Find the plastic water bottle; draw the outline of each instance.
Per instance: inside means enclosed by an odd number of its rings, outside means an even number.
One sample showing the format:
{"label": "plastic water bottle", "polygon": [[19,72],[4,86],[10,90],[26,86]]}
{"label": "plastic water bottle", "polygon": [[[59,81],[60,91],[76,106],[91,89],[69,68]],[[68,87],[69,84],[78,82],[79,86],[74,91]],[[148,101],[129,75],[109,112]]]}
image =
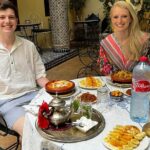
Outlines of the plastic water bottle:
{"label": "plastic water bottle", "polygon": [[148,58],[144,56],[143,55],[140,59],[140,62],[135,66],[133,70],[132,83],[132,93],[130,107],[130,116],[133,121],[141,123],[144,123],[149,121],[149,111],[150,93],[150,66],[148,62]]}

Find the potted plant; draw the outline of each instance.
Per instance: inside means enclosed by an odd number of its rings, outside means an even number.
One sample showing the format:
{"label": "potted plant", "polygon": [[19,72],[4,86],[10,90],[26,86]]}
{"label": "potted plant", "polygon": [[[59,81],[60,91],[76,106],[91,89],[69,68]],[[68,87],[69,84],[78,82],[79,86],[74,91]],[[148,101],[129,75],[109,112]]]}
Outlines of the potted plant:
{"label": "potted plant", "polygon": [[71,0],[69,1],[70,9],[73,9],[75,12],[75,14],[78,20],[79,19],[80,21],[81,13],[82,9],[85,5],[86,0]]}

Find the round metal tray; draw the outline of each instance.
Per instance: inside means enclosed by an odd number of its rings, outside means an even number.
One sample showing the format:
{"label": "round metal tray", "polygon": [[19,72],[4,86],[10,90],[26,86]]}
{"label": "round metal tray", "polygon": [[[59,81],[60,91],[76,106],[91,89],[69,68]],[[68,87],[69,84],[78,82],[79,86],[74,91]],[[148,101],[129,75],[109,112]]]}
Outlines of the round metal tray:
{"label": "round metal tray", "polygon": [[[63,130],[55,130],[47,129],[47,130],[39,128],[37,124],[37,120],[35,125],[37,130],[41,136],[47,139],[59,142],[68,143],[84,141],[92,138],[96,136],[102,132],[105,126],[105,120],[102,114],[96,110],[94,109],[93,108],[92,119],[93,120],[98,122],[98,124],[88,131],[89,132],[84,133],[79,130],[74,126],[71,126],[70,128]],[[74,121],[78,120],[77,119],[81,117],[82,116],[78,114],[74,114],[71,116],[71,120]]]}

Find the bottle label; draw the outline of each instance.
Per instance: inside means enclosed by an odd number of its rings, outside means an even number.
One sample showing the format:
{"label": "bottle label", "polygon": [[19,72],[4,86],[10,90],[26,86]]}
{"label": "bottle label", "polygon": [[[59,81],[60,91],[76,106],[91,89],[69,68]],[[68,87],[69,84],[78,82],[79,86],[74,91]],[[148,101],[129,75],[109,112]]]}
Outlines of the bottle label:
{"label": "bottle label", "polygon": [[132,84],[134,90],[137,92],[149,92],[150,90],[150,82],[145,80],[141,80],[134,82],[133,86]]}

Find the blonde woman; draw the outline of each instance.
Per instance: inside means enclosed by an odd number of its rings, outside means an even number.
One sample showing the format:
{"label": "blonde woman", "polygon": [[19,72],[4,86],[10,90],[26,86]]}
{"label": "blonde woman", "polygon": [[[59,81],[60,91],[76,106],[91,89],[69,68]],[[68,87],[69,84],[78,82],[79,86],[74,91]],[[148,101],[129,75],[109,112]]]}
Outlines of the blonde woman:
{"label": "blonde woman", "polygon": [[148,55],[150,52],[150,34],[145,32],[141,31],[136,13],[133,8],[130,4],[124,1],[119,1],[115,2],[110,11],[110,15],[112,30],[113,28],[113,33],[108,35],[105,39],[102,40],[100,44],[99,57],[98,61],[100,65],[100,70],[101,74],[106,75],[110,74],[112,71],[119,70],[125,70],[132,71],[133,67],[137,64],[138,61],[140,56],[144,55]]}

